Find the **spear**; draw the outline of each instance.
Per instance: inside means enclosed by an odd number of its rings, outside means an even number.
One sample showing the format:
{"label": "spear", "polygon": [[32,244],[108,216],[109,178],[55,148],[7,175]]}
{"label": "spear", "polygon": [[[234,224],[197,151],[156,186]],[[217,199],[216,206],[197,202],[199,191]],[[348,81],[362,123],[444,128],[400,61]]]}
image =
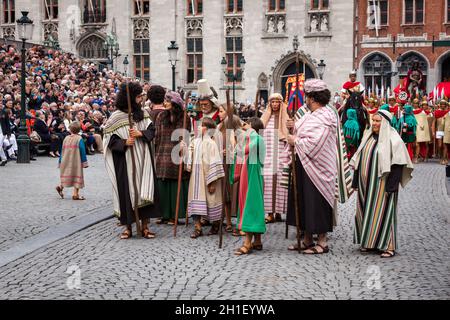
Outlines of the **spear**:
{"label": "spear", "polygon": [[[141,229],[138,210],[138,191],[136,177],[135,149],[132,145],[130,148],[131,153],[132,165],[132,176],[134,195],[134,212],[137,232],[137,236],[141,238]],[[129,129],[133,128],[134,125],[132,115],[131,99],[129,87],[129,83],[127,81],[126,85],[126,89],[128,108],[128,113]]]}
{"label": "spear", "polygon": [[[222,146],[220,151],[223,152],[223,147],[225,147],[226,153],[225,157],[225,161],[223,165],[224,167],[225,176],[222,180],[222,201],[223,203],[222,208],[222,212],[220,221],[219,234],[219,248],[222,249],[223,239],[223,221],[224,217],[232,213],[228,213],[228,209],[225,203],[226,199],[227,190],[228,184],[226,180],[229,174],[229,167],[227,162],[228,158],[228,143],[231,143],[229,135],[231,128],[232,130],[233,109],[230,98],[230,91],[228,88],[226,91],[227,114],[227,118],[225,123],[224,123],[226,130],[224,145]],[[231,193],[229,193],[230,197],[231,199]]]}
{"label": "spear", "polygon": [[[300,254],[301,250],[300,227],[300,219],[299,206],[297,190],[296,162],[296,156],[295,149],[292,145],[291,149],[292,155],[292,177],[294,196],[294,203],[296,223],[297,241],[298,251]],[[295,50],[296,54],[296,91],[294,91],[295,96],[294,99],[294,105],[292,109],[291,115],[291,119],[295,119],[295,115],[297,111],[298,105],[298,99],[299,79],[299,59],[298,55],[297,50]],[[287,234],[287,229],[286,232]]]}
{"label": "spear", "polygon": [[[178,184],[177,189],[176,210],[175,216],[174,231],[174,237],[176,237],[177,228],[179,211],[180,203],[180,196],[182,179],[183,165],[183,157],[180,157],[180,161],[178,173]],[[188,93],[185,98],[185,105],[183,113],[183,135],[185,131],[187,124],[187,105],[189,97],[190,94]],[[183,137],[180,137],[180,142],[183,141]],[[187,215],[185,216],[186,220],[188,219]]]}

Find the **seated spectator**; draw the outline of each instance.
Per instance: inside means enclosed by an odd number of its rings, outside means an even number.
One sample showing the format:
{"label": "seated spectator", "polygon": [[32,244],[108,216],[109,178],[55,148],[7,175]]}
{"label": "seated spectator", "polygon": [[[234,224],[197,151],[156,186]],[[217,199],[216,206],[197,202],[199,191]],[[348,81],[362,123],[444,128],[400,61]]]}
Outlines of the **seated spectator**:
{"label": "seated spectator", "polygon": [[53,116],[49,113],[47,122],[45,116],[41,111],[36,111],[36,117],[34,125],[34,129],[39,135],[42,141],[50,144],[50,149],[49,156],[55,158],[60,156],[59,150],[61,150],[62,140],[59,135],[52,134],[49,127],[53,120]]}

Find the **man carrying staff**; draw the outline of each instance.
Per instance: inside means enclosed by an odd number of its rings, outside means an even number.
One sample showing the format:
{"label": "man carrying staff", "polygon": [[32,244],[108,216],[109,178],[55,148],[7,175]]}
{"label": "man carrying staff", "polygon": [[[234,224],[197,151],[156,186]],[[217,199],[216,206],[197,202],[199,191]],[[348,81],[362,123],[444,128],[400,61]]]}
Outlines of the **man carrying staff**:
{"label": "man carrying staff", "polygon": [[[121,239],[129,239],[132,235],[132,225],[135,221],[134,206],[135,192],[133,184],[136,178],[138,198],[138,210],[139,218],[142,222],[142,236],[147,239],[154,238],[155,234],[151,232],[148,227],[149,219],[159,217],[160,215],[158,206],[157,195],[155,187],[156,176],[150,149],[150,143],[156,134],[148,112],[141,108],[142,98],[142,87],[137,83],[122,83],[116,101],[116,110],[110,117],[105,126],[104,144],[106,169],[113,186],[113,203],[115,215],[119,218],[121,225],[127,226],[121,235]],[[127,84],[129,88],[129,92],[131,103],[131,111],[134,124],[133,128],[129,127],[127,93]],[[135,175],[133,175],[131,147],[134,149]]]}
{"label": "man carrying staff", "polygon": [[[296,177],[301,230],[304,236],[300,249],[306,254],[320,254],[329,252],[327,242],[327,232],[333,231],[336,190],[337,178],[339,186],[350,183],[350,177],[346,178],[345,174],[338,175],[338,171],[348,171],[348,165],[342,166],[343,161],[342,144],[339,123],[336,111],[328,105],[331,95],[324,80],[312,79],[305,82],[306,105],[308,110],[300,109],[301,118],[296,121],[287,120],[287,128],[294,128],[294,134],[287,137],[288,143],[295,148],[296,160],[292,162],[296,167]],[[293,200],[293,188],[290,188],[288,203],[287,225],[296,225],[295,218],[296,214]],[[319,239],[317,245],[313,243],[313,234],[319,234]],[[291,250],[298,250],[296,244],[288,248]]]}

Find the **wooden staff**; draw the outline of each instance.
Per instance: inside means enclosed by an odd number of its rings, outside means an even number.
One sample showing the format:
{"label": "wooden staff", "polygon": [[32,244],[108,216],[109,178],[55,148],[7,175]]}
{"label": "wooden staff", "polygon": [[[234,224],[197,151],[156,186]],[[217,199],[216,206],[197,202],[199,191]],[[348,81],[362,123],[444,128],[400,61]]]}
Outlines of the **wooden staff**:
{"label": "wooden staff", "polygon": [[[185,100],[185,105],[186,109],[187,109],[189,101],[191,95],[191,91],[189,91],[186,93]],[[185,226],[188,227],[189,222],[188,213],[188,209],[186,206],[185,215]],[[188,120],[191,121],[191,119]]]}
{"label": "wooden staff", "polygon": [[[178,182],[177,191],[176,208],[175,219],[174,228],[174,237],[176,237],[177,228],[178,220],[178,216],[180,204],[181,183],[182,183],[183,162],[182,156],[180,159],[180,161],[178,173]],[[187,107],[186,102],[188,102],[188,99],[189,95],[186,95],[185,102],[185,106],[183,114],[183,135],[185,131],[187,123]],[[183,141],[183,137],[180,137],[180,142]],[[186,218],[187,220],[187,216],[186,214]]]}
{"label": "wooden staff", "polygon": [[[134,146],[130,146],[131,155],[132,163],[132,176],[134,195],[134,211],[137,233],[137,237],[142,237],[139,216],[139,210],[138,206],[139,198],[136,177],[136,170],[135,155],[135,151]],[[132,129],[134,125],[132,115],[131,99],[129,87],[129,83],[127,81],[126,85],[126,89],[128,108],[128,112],[129,128]]]}
{"label": "wooden staff", "polygon": [[230,139],[228,136],[229,131],[228,130],[232,129],[233,112],[233,108],[230,101],[230,90],[228,89],[226,90],[227,114],[227,118],[225,124],[224,122],[225,128],[225,141],[223,141],[224,144],[221,151],[223,152],[223,148],[224,146],[226,151],[225,156],[225,161],[223,165],[225,174],[224,178],[222,180],[222,203],[223,201],[222,210],[220,223],[219,230],[219,249],[223,248],[222,247],[223,239],[223,223],[224,217],[228,215],[228,209],[226,203],[226,195],[228,190],[231,199],[232,198],[231,193],[231,187],[230,190],[227,189],[229,184],[227,183],[227,179],[229,179],[229,167],[227,163],[228,158],[227,156],[228,154],[227,149],[228,143],[231,143]]}
{"label": "wooden staff", "polygon": [[[296,157],[295,146],[291,146],[292,154],[292,179],[294,190],[294,205],[296,221],[297,243],[298,247],[298,251],[300,254],[301,250],[300,227],[300,217],[298,201],[297,187],[296,166]],[[296,91],[299,90],[299,59],[297,51],[296,54]],[[291,119],[295,119],[295,115],[297,111],[298,101],[298,94],[299,93],[295,92],[294,103],[293,111],[291,115]]]}

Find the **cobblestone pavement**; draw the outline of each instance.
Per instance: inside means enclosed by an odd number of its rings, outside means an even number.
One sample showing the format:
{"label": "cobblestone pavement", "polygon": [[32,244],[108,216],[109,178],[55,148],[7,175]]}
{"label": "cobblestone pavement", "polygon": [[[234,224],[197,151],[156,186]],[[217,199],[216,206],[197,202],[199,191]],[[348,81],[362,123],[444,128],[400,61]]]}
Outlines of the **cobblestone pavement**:
{"label": "cobblestone pavement", "polygon": [[26,164],[18,164],[14,162],[10,162],[0,169],[0,252],[8,249],[15,243],[21,241],[44,231],[50,227],[70,220],[74,218],[111,204],[111,189],[109,180],[105,174],[103,155],[98,154],[94,156],[88,156],[89,168],[85,169],[85,189],[80,192],[89,200],[85,201],[71,201],[72,189],[65,191],[65,199],[61,200],[54,188],[59,184],[59,171],[57,167],[58,160],[47,157],[38,157],[36,161]]}
{"label": "cobblestone pavement", "polygon": [[[330,254],[318,256],[308,256],[286,251],[287,246],[294,241],[294,227],[290,231],[290,240],[284,238],[284,224],[280,223],[269,225],[267,234],[263,237],[264,250],[240,257],[233,256],[233,251],[240,245],[240,239],[225,235],[223,250],[217,248],[218,238],[205,236],[195,240],[189,238],[193,226],[179,226],[177,238],[173,239],[172,228],[168,226],[152,226],[158,237],[152,240],[134,239],[124,241],[118,239],[120,230],[114,220],[105,221],[13,262],[0,269],[0,299],[216,299],[450,299],[450,224],[446,223],[444,214],[450,211],[449,200],[446,196],[443,167],[436,164],[417,165],[412,182],[400,194],[398,223],[399,229],[399,252],[393,259],[381,259],[378,254],[361,254],[356,246],[352,244],[352,233],[355,198],[340,207],[340,223],[330,238]],[[79,270],[80,282],[77,290],[77,271],[71,275],[68,270]],[[54,195],[50,192],[46,198],[53,199]],[[98,191],[101,198],[106,191]]]}

